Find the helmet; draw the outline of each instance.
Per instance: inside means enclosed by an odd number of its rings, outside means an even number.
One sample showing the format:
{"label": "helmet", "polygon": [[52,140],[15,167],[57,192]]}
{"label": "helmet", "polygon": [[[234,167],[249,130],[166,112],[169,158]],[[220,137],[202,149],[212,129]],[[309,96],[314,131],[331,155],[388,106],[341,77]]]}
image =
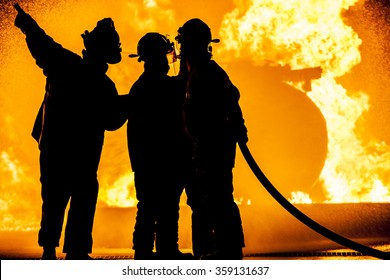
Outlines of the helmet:
{"label": "helmet", "polygon": [[212,39],[211,31],[209,27],[206,23],[201,20],[197,18],[194,18],[187,21],[183,26],[178,29],[178,35],[175,39],[180,43],[184,41],[189,40],[191,44],[195,44],[207,47],[211,42],[219,42],[219,39]]}
{"label": "helmet", "polygon": [[107,63],[118,63],[121,59],[121,55],[120,40],[119,35],[115,29],[114,23],[111,18],[104,18],[98,22],[96,27],[90,32],[86,31],[81,35],[83,39],[85,47],[87,51],[92,52],[98,55],[103,57]]}
{"label": "helmet", "polygon": [[174,44],[170,42],[170,41],[167,37],[156,32],[150,32],[143,36],[139,41],[137,47],[137,54],[130,54],[129,57],[138,57],[138,61],[145,61],[151,58],[159,57],[161,56],[165,56],[170,53],[174,52]]}

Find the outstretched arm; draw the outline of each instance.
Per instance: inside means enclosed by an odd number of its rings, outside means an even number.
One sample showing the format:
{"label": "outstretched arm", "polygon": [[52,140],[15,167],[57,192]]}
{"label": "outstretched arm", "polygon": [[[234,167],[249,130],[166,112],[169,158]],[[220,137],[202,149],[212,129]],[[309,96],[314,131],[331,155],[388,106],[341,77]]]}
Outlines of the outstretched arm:
{"label": "outstretched arm", "polygon": [[35,20],[28,14],[17,4],[14,6],[18,13],[15,20],[15,26],[19,28],[26,36],[26,41],[29,49],[32,55],[35,59],[38,66],[43,69],[45,73],[51,62],[53,58],[58,51],[62,50],[62,46],[58,44],[41,29]]}

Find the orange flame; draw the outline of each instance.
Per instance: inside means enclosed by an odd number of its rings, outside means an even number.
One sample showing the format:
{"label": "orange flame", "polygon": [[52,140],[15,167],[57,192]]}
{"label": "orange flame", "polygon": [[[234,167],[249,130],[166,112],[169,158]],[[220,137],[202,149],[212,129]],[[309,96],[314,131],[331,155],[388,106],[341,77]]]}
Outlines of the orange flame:
{"label": "orange flame", "polygon": [[314,0],[303,1],[299,0],[285,1],[275,0],[244,0],[244,4],[225,16],[221,30],[221,35],[224,39],[224,54],[241,58],[249,55],[251,60],[256,64],[263,64],[267,61],[271,61],[297,69],[319,66],[325,71],[320,79],[312,82],[312,91],[307,94],[321,110],[327,122],[328,135],[329,139],[327,160],[321,178],[327,193],[328,202],[390,202],[389,182],[383,182],[390,169],[390,148],[383,142],[374,142],[365,145],[356,133],[356,123],[369,108],[369,98],[365,93],[348,92],[335,79],[343,75],[360,62],[359,48],[361,41],[353,30],[343,22],[342,12],[355,4],[357,0],[320,1]]}
{"label": "orange flame", "polygon": [[137,202],[135,197],[134,176],[134,172],[127,172],[114,182],[115,183],[109,184],[105,179],[101,180],[100,185],[102,188],[99,194],[99,199],[104,202],[109,206],[132,207],[136,206]]}

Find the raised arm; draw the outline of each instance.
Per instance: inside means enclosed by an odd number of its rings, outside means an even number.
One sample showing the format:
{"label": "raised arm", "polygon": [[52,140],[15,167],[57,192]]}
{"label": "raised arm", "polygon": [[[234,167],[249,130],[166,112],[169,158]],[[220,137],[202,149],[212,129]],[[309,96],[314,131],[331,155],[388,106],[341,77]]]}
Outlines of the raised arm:
{"label": "raised arm", "polygon": [[51,64],[58,54],[64,50],[61,45],[57,43],[40,28],[36,21],[28,14],[17,4],[14,6],[18,13],[15,20],[15,26],[19,28],[26,36],[26,40],[28,47],[38,66],[43,69],[45,73],[46,73]]}

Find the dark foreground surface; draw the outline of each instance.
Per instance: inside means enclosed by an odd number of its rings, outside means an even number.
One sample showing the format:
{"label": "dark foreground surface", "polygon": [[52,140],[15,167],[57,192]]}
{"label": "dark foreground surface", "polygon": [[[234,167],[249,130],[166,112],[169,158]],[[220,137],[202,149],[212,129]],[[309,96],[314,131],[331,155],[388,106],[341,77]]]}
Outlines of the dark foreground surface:
{"label": "dark foreground surface", "polygon": [[[317,251],[307,252],[283,252],[261,253],[257,253],[247,254],[244,256],[244,260],[374,260],[378,258],[367,256],[355,251],[340,249],[338,250]],[[116,260],[133,259],[134,253],[131,249],[102,249],[97,249],[91,255],[93,258],[101,260]],[[0,252],[0,260],[39,260],[41,255],[40,249],[33,250],[28,248],[24,248],[18,251]],[[61,253],[57,253],[58,260],[64,260],[65,255]],[[390,247],[388,244],[386,247]]]}
{"label": "dark foreground surface", "polygon": [[[375,257],[367,256],[334,243],[307,227],[285,211],[277,211],[276,207],[267,206],[257,207],[241,205],[240,210],[242,215],[246,242],[246,247],[244,251],[244,260],[293,260],[308,259],[320,260],[324,259],[339,260],[377,259]],[[321,204],[295,205],[303,212],[319,223],[336,232],[357,242],[382,251],[390,252],[390,203],[352,203],[348,204]],[[110,207],[97,209],[94,228],[94,244],[92,257],[102,259],[133,259],[134,253],[131,242],[136,210],[135,208],[118,208]],[[21,260],[40,259],[43,250],[37,245],[37,231],[0,231],[0,260]],[[190,234],[191,220],[191,212],[189,207],[181,207],[179,237],[181,248],[187,248],[191,248]],[[58,259],[63,259],[62,246],[57,249],[57,255]],[[187,249],[182,252],[191,252]]]}

